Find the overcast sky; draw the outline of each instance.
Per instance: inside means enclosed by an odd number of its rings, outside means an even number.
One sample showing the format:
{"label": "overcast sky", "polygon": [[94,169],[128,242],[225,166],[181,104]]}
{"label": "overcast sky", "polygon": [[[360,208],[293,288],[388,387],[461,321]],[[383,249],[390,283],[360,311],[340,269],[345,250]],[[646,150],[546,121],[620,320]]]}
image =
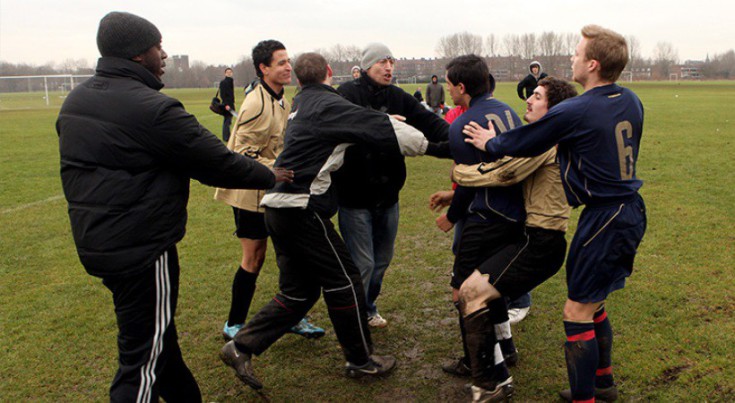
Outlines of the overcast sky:
{"label": "overcast sky", "polygon": [[200,1],[180,0],[0,0],[0,61],[40,65],[50,62],[59,63],[69,59],[85,59],[91,67],[98,57],[95,38],[99,20],[109,11],[128,11],[144,17],[154,23],[163,34],[163,47],[170,54],[188,54],[191,60],[200,60],[210,64],[236,64],[260,39],[280,39],[292,54],[319,49],[327,49],[336,44],[363,46],[374,41],[386,43],[396,57],[436,57],[435,49],[440,36],[466,31],[486,37],[491,33],[502,39],[505,34],[539,33],[546,31],[578,33],[583,24],[595,23],[638,38],[643,56],[649,57],[658,41],[671,42],[681,60],[698,59],[735,48],[735,2],[727,0],[685,2],[654,0],[597,1],[593,0],[537,0],[472,1],[466,0],[428,1],[403,0],[383,1],[287,0],[275,1],[219,0]]}

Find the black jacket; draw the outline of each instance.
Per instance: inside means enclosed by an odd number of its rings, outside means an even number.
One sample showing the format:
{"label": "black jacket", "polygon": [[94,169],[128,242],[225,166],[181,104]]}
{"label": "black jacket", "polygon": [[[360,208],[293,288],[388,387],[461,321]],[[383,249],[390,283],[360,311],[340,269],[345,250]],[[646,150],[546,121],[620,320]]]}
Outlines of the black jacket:
{"label": "black jacket", "polygon": [[[375,147],[375,151],[387,157],[396,157],[422,155],[430,145],[421,132],[405,124],[398,122],[384,114],[358,106],[344,99],[330,86],[322,84],[304,85],[301,92],[295,97],[284,139],[284,148],[274,165],[295,171],[294,183],[280,183],[266,193],[261,204],[270,208],[309,208],[326,218],[333,216],[337,209],[337,201],[332,190],[331,174],[341,166],[346,151],[361,145]],[[365,184],[354,182],[354,186],[358,187]]]}
{"label": "black jacket", "polygon": [[90,274],[103,277],[133,274],[150,266],[160,254],[183,238],[185,230],[190,177],[211,186],[269,188],[275,184],[275,177],[268,168],[248,158],[230,151],[212,134],[198,123],[195,117],[187,113],[180,102],[159,92],[163,85],[156,77],[138,63],[114,57],[102,57],[98,62],[96,75],[74,89],[63,103],[56,125],[59,141],[62,186],[66,197],[73,235],[81,262]]}
{"label": "black jacket", "polygon": [[[346,153],[343,167],[334,175],[340,206],[351,208],[365,208],[388,207],[396,203],[406,178],[406,169],[404,157],[399,155],[390,155],[377,148],[357,145],[349,148]],[[395,85],[380,86],[375,83],[363,72],[360,78],[343,84],[337,90],[352,103],[389,114],[396,114],[404,116],[407,123],[422,132],[429,141],[435,143],[447,141],[449,124],[423,106],[410,94]]]}
{"label": "black jacket", "polygon": [[232,77],[225,77],[219,84],[219,91],[222,103],[231,107],[231,110],[234,110],[235,106],[234,89],[234,81]]}
{"label": "black jacket", "polygon": [[541,72],[537,80],[533,74],[529,74],[522,80],[518,83],[517,88],[517,93],[519,97],[523,100],[527,99],[532,95],[540,80],[548,76],[546,75],[548,74]]}

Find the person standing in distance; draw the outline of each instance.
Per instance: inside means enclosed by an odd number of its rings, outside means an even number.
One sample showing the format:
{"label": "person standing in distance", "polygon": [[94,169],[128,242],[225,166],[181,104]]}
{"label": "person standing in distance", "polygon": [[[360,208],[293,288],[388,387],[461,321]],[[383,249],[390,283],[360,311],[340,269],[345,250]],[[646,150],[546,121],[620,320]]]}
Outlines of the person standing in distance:
{"label": "person standing in distance", "polygon": [[426,92],[426,101],[429,106],[433,112],[440,116],[443,112],[443,107],[445,100],[444,89],[442,85],[438,83],[438,78],[436,74],[431,77],[431,83],[427,85]]}
{"label": "person standing in distance", "polygon": [[234,111],[235,105],[234,87],[233,70],[229,67],[225,69],[225,76],[219,84],[219,94],[225,107],[225,111],[222,132],[222,138],[226,144],[228,142],[230,135],[230,129],[232,118],[232,111]]}
{"label": "person standing in distance", "polygon": [[643,182],[636,176],[636,166],[642,133],[644,112],[641,102],[632,91],[615,84],[628,61],[628,48],[624,37],[616,32],[594,25],[587,25],[581,29],[582,38],[571,58],[573,80],[582,85],[586,93],[559,104],[538,121],[495,137],[492,127],[487,133],[472,126],[466,127],[467,141],[496,159],[505,156],[536,156],[558,143],[558,155],[566,197],[572,207],[584,205],[566,262],[568,295],[564,308],[565,348],[570,389],[560,392],[562,398],[573,401],[616,400],[618,392],[613,380],[611,358],[613,335],[609,317],[604,303],[610,293],[623,288],[633,269],[635,255],[645,232],[647,220],[644,202],[638,191]]}
{"label": "person standing in distance", "polygon": [[59,141],[61,178],[75,244],[81,263],[89,274],[98,277],[112,293],[118,327],[118,370],[109,389],[112,402],[157,402],[160,397],[167,401],[201,401],[201,394],[196,381],[184,361],[179,347],[175,321],[179,284],[179,263],[176,245],[185,235],[190,178],[208,185],[237,188],[272,188],[277,181],[290,181],[294,173],[280,169],[272,170],[253,160],[231,152],[175,99],[160,93],[167,54],[161,47],[161,32],[148,20],[126,12],[111,12],[101,19],[97,35],[97,44],[101,55],[94,76],[73,89],[62,106],[56,124]]}
{"label": "person standing in distance", "polygon": [[[232,138],[227,145],[229,149],[271,167],[282,150],[288,115],[291,107],[284,95],[284,86],[291,83],[292,66],[287,51],[281,42],[274,40],[266,40],[258,43],[252,50],[252,58],[258,77],[248,88],[239,112]],[[223,337],[229,342],[245,323],[250,305],[255,291],[257,278],[264,263],[267,247],[268,232],[265,227],[264,209],[259,205],[265,192],[261,190],[239,189],[220,189],[216,190],[214,198],[232,206],[236,228],[235,233],[241,242],[242,258],[233,280],[231,304],[228,318],[222,331]],[[324,335],[324,330],[315,326],[304,319],[291,331],[308,338],[317,338]]]}
{"label": "person standing in distance", "polygon": [[541,64],[537,61],[532,61],[529,66],[529,74],[517,84],[517,93],[519,97],[524,101],[533,95],[533,92],[537,85],[539,81],[547,76],[547,74],[541,71]]}

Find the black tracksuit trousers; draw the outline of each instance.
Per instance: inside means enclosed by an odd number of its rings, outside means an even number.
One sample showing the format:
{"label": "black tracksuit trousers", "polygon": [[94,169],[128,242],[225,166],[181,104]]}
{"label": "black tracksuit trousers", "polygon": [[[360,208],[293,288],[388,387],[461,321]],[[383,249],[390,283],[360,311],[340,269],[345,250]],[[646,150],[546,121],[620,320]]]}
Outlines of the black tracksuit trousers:
{"label": "black tracksuit trousers", "polygon": [[131,276],[103,278],[103,284],[112,291],[119,332],[118,336],[119,368],[113,380],[110,390],[110,401],[115,402],[158,402],[160,397],[169,402],[201,402],[201,394],[195,379],[183,360],[178,343],[174,319],[178,294],[180,269],[175,245],[162,254],[151,267]]}
{"label": "black tracksuit trousers", "polygon": [[235,342],[239,348],[257,355],[263,352],[283,335],[305,315],[323,293],[331,321],[347,361],[359,365],[366,363],[372,351],[372,343],[367,323],[365,296],[359,271],[352,261],[344,243],[334,228],[332,222],[309,209],[291,208],[267,208],[265,215],[266,226],[272,239],[280,272],[279,283],[280,292],[262,309],[257,313],[235,337]]}

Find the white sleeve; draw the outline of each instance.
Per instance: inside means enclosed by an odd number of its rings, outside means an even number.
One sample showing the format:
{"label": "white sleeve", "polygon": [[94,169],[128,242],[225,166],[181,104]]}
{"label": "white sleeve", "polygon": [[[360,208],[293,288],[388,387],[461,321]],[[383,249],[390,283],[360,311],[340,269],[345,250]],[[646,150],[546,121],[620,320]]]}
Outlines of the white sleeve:
{"label": "white sleeve", "polygon": [[390,116],[388,116],[393,127],[402,155],[407,156],[411,156],[424,155],[428,146],[428,141],[422,132],[415,128]]}

